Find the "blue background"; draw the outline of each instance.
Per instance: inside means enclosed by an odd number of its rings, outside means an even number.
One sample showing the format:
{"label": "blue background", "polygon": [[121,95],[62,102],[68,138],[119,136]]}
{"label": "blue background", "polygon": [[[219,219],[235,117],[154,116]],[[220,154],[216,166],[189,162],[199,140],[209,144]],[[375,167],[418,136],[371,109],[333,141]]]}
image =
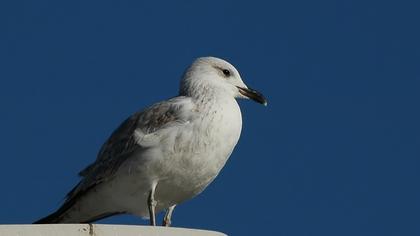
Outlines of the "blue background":
{"label": "blue background", "polygon": [[[29,223],[55,210],[61,203],[65,195],[78,181],[77,172],[93,161],[99,148],[111,132],[131,113],[160,100],[177,95],[180,74],[196,57],[211,55],[225,58],[237,67],[246,83],[262,92],[269,98],[268,108],[249,101],[241,101],[244,125],[240,141],[223,171],[204,193],[178,207],[174,214],[174,226],[216,230],[235,235],[420,235],[420,173],[420,128],[419,124],[420,56],[419,4],[414,1],[316,1],[303,0],[269,2],[223,1],[155,1],[151,3],[136,1],[14,1],[0,2],[0,145],[1,149],[0,182],[0,223]],[[127,216],[108,218],[104,223],[131,224],[148,224],[143,219]]]}

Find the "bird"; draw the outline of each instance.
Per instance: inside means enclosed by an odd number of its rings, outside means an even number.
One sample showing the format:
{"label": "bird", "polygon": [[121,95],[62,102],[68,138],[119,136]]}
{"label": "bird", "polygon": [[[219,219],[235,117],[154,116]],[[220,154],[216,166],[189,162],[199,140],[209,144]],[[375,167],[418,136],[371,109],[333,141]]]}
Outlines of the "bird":
{"label": "bird", "polygon": [[95,161],[80,172],[81,180],[67,195],[63,204],[53,213],[33,223],[36,224],[71,223],[91,223],[117,214],[129,214],[149,219],[150,225],[156,226],[156,214],[165,210],[162,226],[171,226],[173,210],[177,205],[198,195],[216,178],[233,151],[240,137],[242,126],[242,114],[236,98],[250,99],[266,106],[268,101],[261,93],[247,86],[243,81],[237,69],[225,60],[211,56],[197,58],[184,72],[180,83],[178,96],[154,104],[131,115],[114,131],[100,149]]}

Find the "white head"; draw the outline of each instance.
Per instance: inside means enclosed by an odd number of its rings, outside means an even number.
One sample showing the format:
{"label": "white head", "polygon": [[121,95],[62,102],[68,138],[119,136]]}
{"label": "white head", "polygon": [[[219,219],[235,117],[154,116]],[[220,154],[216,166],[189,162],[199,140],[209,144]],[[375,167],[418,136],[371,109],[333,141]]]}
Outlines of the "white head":
{"label": "white head", "polygon": [[219,58],[211,57],[202,57],[196,59],[186,71],[181,81],[180,94],[194,97],[195,96],[200,96],[203,92],[203,91],[226,95],[230,95],[235,98],[249,98],[266,106],[267,102],[262,94],[252,89],[248,88],[242,80],[240,74],[233,65]]}

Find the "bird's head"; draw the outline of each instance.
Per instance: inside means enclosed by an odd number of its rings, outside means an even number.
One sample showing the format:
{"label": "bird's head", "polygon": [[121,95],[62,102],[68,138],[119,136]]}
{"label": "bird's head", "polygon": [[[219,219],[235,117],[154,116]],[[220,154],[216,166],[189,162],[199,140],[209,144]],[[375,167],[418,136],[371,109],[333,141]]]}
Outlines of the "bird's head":
{"label": "bird's head", "polygon": [[244,98],[253,100],[264,105],[267,105],[267,101],[263,95],[257,91],[250,88],[243,82],[239,73],[235,67],[226,61],[222,59],[214,57],[201,57],[196,59],[186,71],[181,82],[181,94],[186,95],[197,92],[198,93],[202,93],[208,90],[216,91],[220,93],[229,94],[236,98]]}

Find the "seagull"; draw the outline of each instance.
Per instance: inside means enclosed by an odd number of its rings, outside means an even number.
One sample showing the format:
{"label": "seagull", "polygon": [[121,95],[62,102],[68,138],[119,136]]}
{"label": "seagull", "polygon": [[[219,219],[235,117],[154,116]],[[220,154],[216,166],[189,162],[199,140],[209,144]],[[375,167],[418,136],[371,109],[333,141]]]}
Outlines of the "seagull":
{"label": "seagull", "polygon": [[130,116],[115,130],[101,148],[94,163],[88,166],[78,174],[83,178],[68,194],[62,206],[53,213],[35,222],[35,224],[58,223],[89,223],[118,214],[128,214],[150,219],[150,225],[156,226],[156,213],[166,210],[162,225],[171,226],[171,219],[175,206],[198,195],[216,178],[231,154],[239,139],[242,127],[242,118],[240,108],[235,98],[251,99],[266,106],[268,102],[261,93],[246,86],[236,68],[225,60],[214,57],[202,57],[196,59],[187,69],[182,77],[178,96],[155,104]]}

